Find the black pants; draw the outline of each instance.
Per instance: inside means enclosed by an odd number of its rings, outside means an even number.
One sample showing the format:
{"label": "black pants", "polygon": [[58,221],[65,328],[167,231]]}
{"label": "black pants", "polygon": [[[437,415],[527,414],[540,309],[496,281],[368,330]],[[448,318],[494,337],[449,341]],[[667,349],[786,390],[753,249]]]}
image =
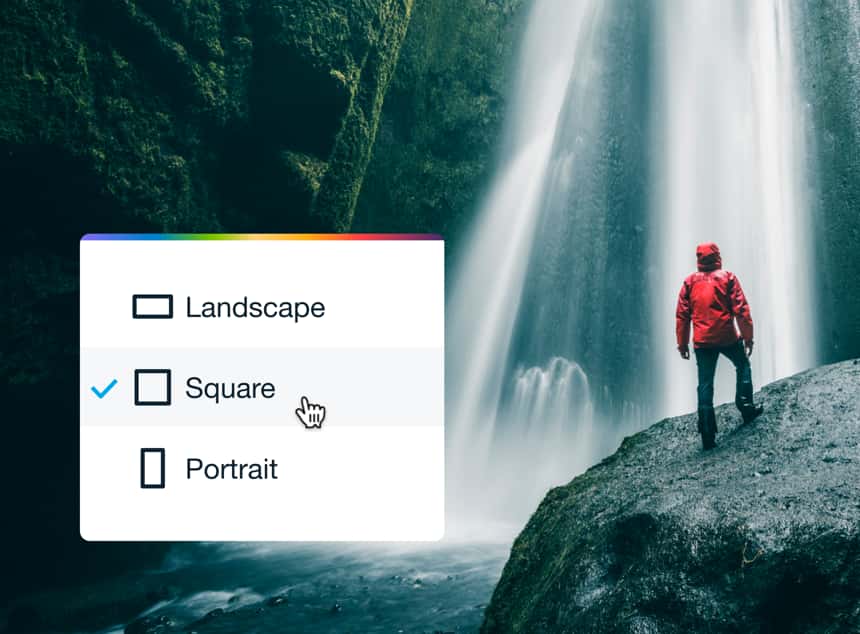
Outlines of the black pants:
{"label": "black pants", "polygon": [[722,353],[734,364],[736,371],[736,390],[735,403],[739,410],[743,413],[753,407],[753,389],[750,364],[741,339],[734,344],[723,347],[696,348],[695,352],[698,372],[698,406],[699,410],[713,409],[714,378],[718,358]]}

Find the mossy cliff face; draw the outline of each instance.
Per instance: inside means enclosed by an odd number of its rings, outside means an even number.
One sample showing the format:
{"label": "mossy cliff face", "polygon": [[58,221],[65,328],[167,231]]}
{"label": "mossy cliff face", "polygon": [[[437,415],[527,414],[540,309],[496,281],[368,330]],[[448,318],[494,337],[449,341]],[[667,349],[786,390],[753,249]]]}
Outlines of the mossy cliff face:
{"label": "mossy cliff face", "polygon": [[[289,122],[291,138],[301,152],[286,157],[297,179],[305,178],[312,197],[312,212],[316,217],[315,226],[342,231],[349,229],[376,132],[384,95],[392,75],[411,12],[412,0],[362,0],[345,3],[317,0],[313,2],[294,2],[285,17],[283,8],[268,8],[260,23],[277,27],[280,22],[283,26],[270,40],[265,59],[274,72],[284,57],[281,46],[295,65],[290,69],[293,74],[279,89],[283,94],[264,90],[261,99],[272,122]],[[282,103],[292,106],[298,102],[296,112],[285,118]],[[295,96],[302,85],[310,88],[297,100]],[[304,57],[289,53],[297,50],[307,51]],[[321,121],[322,125],[307,126],[308,121]],[[318,159],[326,160],[327,166],[318,164]]]}
{"label": "mossy cliff face", "polygon": [[[379,111],[408,23],[412,0],[366,0],[346,3],[318,0],[273,3],[242,0],[59,2],[13,2],[4,5],[0,26],[4,43],[0,87],[0,138],[8,164],[19,167],[29,159],[39,165],[50,155],[76,169],[106,196],[113,211],[138,225],[160,230],[347,229],[376,131]],[[41,187],[50,187],[57,174],[42,173]],[[98,218],[89,218],[80,229],[98,228]]]}
{"label": "mossy cliff face", "polygon": [[531,3],[520,0],[426,0],[416,4],[395,75],[386,97],[376,141],[356,212],[354,229],[374,231],[436,231],[455,241],[467,220],[473,216],[492,175],[514,68],[515,48]]}
{"label": "mossy cliff face", "polygon": [[[283,4],[236,0],[183,2],[110,0],[103,2],[11,2],[0,13],[0,35],[3,39],[0,79],[0,169],[8,232],[14,236],[5,291],[23,300],[3,308],[11,322],[47,324],[28,302],[75,292],[77,239],[85,231],[287,231],[348,229],[376,130],[381,105],[408,23],[412,0],[367,0],[342,4],[326,0],[302,0]],[[16,355],[27,346],[12,345],[0,368],[17,382],[38,379],[44,372]]]}
{"label": "mossy cliff face", "polygon": [[23,472],[37,452],[44,467],[10,492],[11,533],[7,550],[15,554],[4,580],[14,588],[117,567],[164,550],[160,547],[124,545],[78,548],[76,502],[77,444],[77,264],[79,235],[86,232],[183,231],[328,231],[348,229],[376,132],[381,106],[409,22],[412,0],[289,0],[280,3],[261,0],[9,0],[0,7],[0,174],[6,235],[0,288],[3,337],[0,377],[5,420],[13,420],[3,446],[12,448],[3,464],[7,482]]}

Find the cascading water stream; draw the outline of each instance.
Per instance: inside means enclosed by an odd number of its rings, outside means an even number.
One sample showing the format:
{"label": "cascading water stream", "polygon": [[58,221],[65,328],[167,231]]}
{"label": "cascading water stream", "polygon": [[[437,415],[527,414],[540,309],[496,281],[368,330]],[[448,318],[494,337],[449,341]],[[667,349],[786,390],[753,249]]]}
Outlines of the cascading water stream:
{"label": "cascading water stream", "polygon": [[507,125],[507,159],[503,161],[459,266],[455,285],[448,302],[448,418],[455,421],[449,440],[449,466],[460,491],[452,506],[456,516],[484,514],[473,507],[487,498],[488,466],[493,460],[495,426],[513,330],[559,119],[578,60],[587,53],[599,3],[562,0],[540,0],[534,5],[524,39],[510,119]]}
{"label": "cascading water stream", "polygon": [[[448,330],[449,534],[468,532],[469,517],[485,532],[494,519],[520,523],[550,486],[563,483],[614,449],[623,436],[662,414],[679,414],[695,409],[695,368],[679,360],[673,339],[675,299],[683,277],[693,269],[695,243],[711,239],[722,246],[725,265],[742,279],[758,328],[753,377],[758,385],[813,364],[807,216],[801,177],[805,159],[803,113],[795,85],[789,15],[784,0],[727,3],[698,0],[671,2],[536,0],[529,16],[507,128],[504,159],[458,264],[449,301]],[[731,373],[725,362],[718,377],[717,399],[731,400]]]}

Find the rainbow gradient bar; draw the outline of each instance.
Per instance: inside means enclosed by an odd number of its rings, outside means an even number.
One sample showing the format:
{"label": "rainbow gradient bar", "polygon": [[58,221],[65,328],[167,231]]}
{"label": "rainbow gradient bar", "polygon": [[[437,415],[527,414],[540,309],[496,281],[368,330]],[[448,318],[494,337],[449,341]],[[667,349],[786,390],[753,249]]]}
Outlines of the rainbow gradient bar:
{"label": "rainbow gradient bar", "polygon": [[277,240],[306,241],[334,240],[339,241],[411,241],[444,240],[440,234],[399,233],[251,233],[247,234],[237,233],[120,233],[116,234],[88,233],[81,237],[81,241],[175,241],[179,240],[208,241],[233,240],[250,241]]}

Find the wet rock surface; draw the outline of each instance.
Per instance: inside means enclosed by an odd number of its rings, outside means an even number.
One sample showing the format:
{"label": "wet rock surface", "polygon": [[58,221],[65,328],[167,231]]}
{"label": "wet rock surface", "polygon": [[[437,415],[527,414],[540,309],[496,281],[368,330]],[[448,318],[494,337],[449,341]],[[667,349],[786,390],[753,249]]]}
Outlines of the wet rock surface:
{"label": "wet rock surface", "polygon": [[766,413],[746,426],[732,405],[718,407],[717,449],[702,452],[693,415],[669,418],[625,440],[614,455],[546,496],[515,543],[485,616],[482,632],[690,632],[860,632],[860,482],[860,359],[811,370],[766,386],[757,396]]}

